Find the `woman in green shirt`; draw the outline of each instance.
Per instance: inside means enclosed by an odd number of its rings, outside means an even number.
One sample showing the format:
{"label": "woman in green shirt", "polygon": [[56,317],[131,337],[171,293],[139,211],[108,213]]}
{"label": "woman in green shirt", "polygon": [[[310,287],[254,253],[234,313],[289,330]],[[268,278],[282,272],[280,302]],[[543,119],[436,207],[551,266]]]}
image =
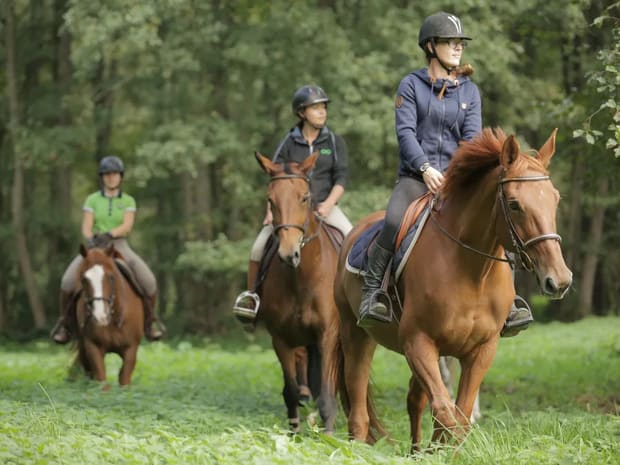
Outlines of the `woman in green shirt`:
{"label": "woman in green shirt", "polygon": [[[98,172],[102,189],[88,196],[83,206],[82,235],[92,246],[98,238],[104,236],[113,241],[115,249],[120,253],[135,275],[143,293],[145,317],[145,335],[148,340],[160,340],[166,330],[156,316],[155,309],[157,294],[157,285],[155,276],[148,266],[131,248],[126,239],[134,225],[136,206],[134,198],[120,189],[124,174],[124,165],[120,157],[108,156],[101,160]],[[70,341],[71,333],[70,329],[74,312],[72,312],[74,297],[80,286],[77,274],[78,268],[82,260],[82,255],[78,254],[67,268],[61,280],[60,305],[60,317],[51,334],[53,340],[61,345]]]}

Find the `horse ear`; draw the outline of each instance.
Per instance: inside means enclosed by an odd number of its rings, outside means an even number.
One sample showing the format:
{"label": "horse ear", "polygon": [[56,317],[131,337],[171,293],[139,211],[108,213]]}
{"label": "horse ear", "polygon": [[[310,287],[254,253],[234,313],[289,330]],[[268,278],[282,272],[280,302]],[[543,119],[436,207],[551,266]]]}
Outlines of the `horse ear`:
{"label": "horse ear", "polygon": [[315,151],[302,162],[299,166],[300,169],[307,175],[314,167],[319,155],[319,151]]}
{"label": "horse ear", "polygon": [[80,254],[84,257],[86,257],[87,253],[87,250],[83,243],[81,243],[80,246],[79,250]]}
{"label": "horse ear", "polygon": [[277,167],[275,163],[274,163],[268,158],[264,156],[256,150],[255,155],[255,156],[258,162],[261,167],[267,174],[272,175],[277,171]]}
{"label": "horse ear", "polygon": [[511,166],[520,155],[520,146],[515,136],[511,134],[504,142],[500,156],[500,163],[506,170]]}
{"label": "horse ear", "polygon": [[555,152],[555,141],[558,128],[555,128],[547,140],[540,149],[538,153],[538,157],[541,162],[545,168],[548,166],[551,159]]}

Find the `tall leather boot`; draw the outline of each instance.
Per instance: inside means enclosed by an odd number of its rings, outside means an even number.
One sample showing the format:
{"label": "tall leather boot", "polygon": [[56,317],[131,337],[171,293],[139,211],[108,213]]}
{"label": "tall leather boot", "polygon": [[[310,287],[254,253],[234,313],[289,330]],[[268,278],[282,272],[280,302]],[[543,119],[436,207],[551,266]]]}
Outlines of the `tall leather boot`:
{"label": "tall leather boot", "polygon": [[59,307],[60,315],[53,329],[51,330],[50,335],[53,341],[59,344],[65,344],[69,342],[71,338],[71,322],[74,294],[73,292],[68,292],[60,290]]}
{"label": "tall leather boot", "polygon": [[164,337],[166,330],[166,328],[156,315],[155,309],[157,298],[157,294],[153,294],[155,295],[143,297],[144,315],[144,327],[145,337],[150,341],[157,341]]}
{"label": "tall leather boot", "polygon": [[386,269],[393,255],[391,251],[385,249],[377,243],[375,243],[368,256],[369,261],[362,289],[362,297],[359,312],[359,317],[357,325],[361,327],[373,327],[376,321],[383,322],[392,322],[392,315],[390,298],[385,291],[381,289]]}
{"label": "tall leather boot", "polygon": [[[530,307],[524,299],[518,295],[516,295],[509,314],[500,333],[500,337],[512,337],[517,335],[521,331],[527,329],[534,320]],[[514,262],[515,260],[513,252],[506,252],[506,256]],[[513,266],[512,271],[513,282],[515,280],[516,274]]]}
{"label": "tall leather boot", "polygon": [[260,262],[250,260],[248,265],[247,284],[248,290],[243,292],[237,297],[233,306],[233,312],[239,321],[245,325],[251,325],[252,329],[253,328],[260,304],[260,297],[256,291],[258,286],[257,280],[257,276],[259,272]]}

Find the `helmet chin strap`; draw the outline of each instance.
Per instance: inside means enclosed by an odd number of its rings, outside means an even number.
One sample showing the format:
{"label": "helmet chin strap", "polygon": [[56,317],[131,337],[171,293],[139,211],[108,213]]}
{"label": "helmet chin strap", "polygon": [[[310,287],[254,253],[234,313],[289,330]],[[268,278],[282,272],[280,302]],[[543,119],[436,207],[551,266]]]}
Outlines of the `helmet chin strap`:
{"label": "helmet chin strap", "polygon": [[435,58],[445,71],[450,75],[452,72],[456,67],[449,67],[441,60],[436,52],[435,43],[434,39],[432,38],[430,39],[431,47],[431,54],[432,52],[431,58]]}

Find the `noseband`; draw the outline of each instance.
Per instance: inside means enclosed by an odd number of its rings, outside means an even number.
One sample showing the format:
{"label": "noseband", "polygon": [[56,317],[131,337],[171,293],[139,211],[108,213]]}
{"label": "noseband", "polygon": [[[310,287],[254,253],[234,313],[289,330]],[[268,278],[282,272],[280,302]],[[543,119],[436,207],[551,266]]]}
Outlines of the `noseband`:
{"label": "noseband", "polygon": [[[309,242],[313,239],[318,236],[320,229],[318,227],[316,232],[307,237],[306,235],[310,220],[310,215],[313,214],[312,209],[311,194],[308,190],[307,197],[308,201],[308,212],[303,225],[286,223],[275,225],[274,226],[272,234],[276,237],[279,230],[285,228],[294,228],[299,229],[302,233],[300,240],[300,247],[304,247]],[[310,186],[310,181],[308,177],[302,175],[292,174],[287,174],[285,175],[279,175],[271,177],[270,183],[278,180],[295,179],[302,179]],[[321,217],[320,221],[323,221]]]}
{"label": "noseband", "polygon": [[[533,272],[533,261],[526,251],[527,248],[535,244],[544,240],[555,240],[561,243],[561,236],[555,233],[547,233],[536,236],[526,241],[522,240],[518,233],[514,224],[508,211],[507,202],[503,189],[503,185],[510,182],[532,182],[548,180],[551,178],[546,175],[540,175],[538,176],[527,176],[508,178],[500,178],[498,185],[498,196],[502,210],[515,250],[520,265],[529,272]],[[474,248],[462,242],[447,231],[444,227],[440,225],[434,215],[430,215],[434,222],[442,232],[459,245],[469,250],[496,261],[507,262],[514,266],[515,261],[508,258],[502,258],[491,255]]]}

